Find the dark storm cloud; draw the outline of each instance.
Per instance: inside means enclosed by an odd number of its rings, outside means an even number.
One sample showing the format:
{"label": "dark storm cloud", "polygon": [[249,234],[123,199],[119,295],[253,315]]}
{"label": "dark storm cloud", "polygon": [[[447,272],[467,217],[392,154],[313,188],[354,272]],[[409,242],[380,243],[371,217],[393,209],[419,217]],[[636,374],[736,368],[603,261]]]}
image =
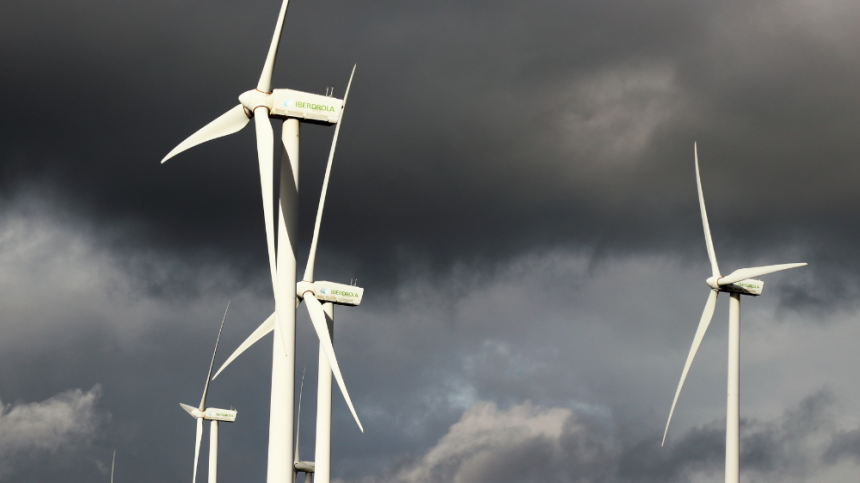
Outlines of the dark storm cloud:
{"label": "dark storm cloud", "polygon": [[[855,234],[856,177],[854,136],[858,98],[854,88],[859,59],[853,46],[858,8],[844,3],[822,7],[762,2],[715,6],[682,2],[622,2],[594,5],[565,2],[468,4],[453,2],[410,5],[294,2],[290,7],[274,84],[319,92],[333,82],[341,93],[352,61],[359,64],[334,171],[321,249],[351,264],[376,284],[387,285],[403,266],[423,259],[427,267],[444,270],[457,260],[491,264],[525,252],[560,246],[582,249],[599,257],[628,253],[678,252],[703,259],[692,169],[691,143],[698,139],[718,255],[745,265],[786,252],[813,263],[814,281],[837,280],[833,286],[851,287],[860,264],[850,249]],[[11,75],[1,80],[12,115],[2,121],[4,192],[7,197],[23,184],[40,184],[46,195],[73,201],[91,218],[128,230],[112,244],[117,249],[164,251],[202,264],[224,259],[247,282],[265,267],[253,133],[245,132],[201,146],[160,167],[157,162],[176,143],[236,103],[235,96],[254,85],[269,40],[277,3],[246,5],[161,2],[60,4],[30,2],[9,7],[4,15],[2,64]],[[331,129],[305,127],[302,172],[302,248],[306,243]],[[824,308],[853,297],[858,291],[820,289],[793,303]]]}

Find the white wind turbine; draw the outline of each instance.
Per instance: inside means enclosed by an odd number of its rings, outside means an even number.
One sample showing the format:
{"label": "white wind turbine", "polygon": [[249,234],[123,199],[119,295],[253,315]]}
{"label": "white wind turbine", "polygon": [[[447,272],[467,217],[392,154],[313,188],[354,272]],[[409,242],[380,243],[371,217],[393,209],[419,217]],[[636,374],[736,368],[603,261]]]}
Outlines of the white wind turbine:
{"label": "white wind turbine", "polygon": [[[339,123],[345,102],[328,95],[324,96],[288,89],[272,89],[272,73],[289,0],[283,0],[272,41],[256,88],[239,95],[239,104],[192,135],[171,151],[162,162],[198,144],[239,131],[254,117],[270,269],[275,299],[275,315],[272,323],[274,332],[267,480],[272,483],[282,483],[289,480],[294,470],[285,456],[292,453],[295,369],[295,331],[296,265],[294,243],[297,238],[299,145],[299,122],[329,125]],[[270,118],[284,119],[281,138],[282,148],[280,171],[278,245],[275,252],[275,227],[272,210],[273,200],[273,133]],[[339,374],[330,342],[324,349],[347,401],[352,411],[352,405]],[[319,336],[319,304],[308,303]],[[316,290],[325,288],[313,284],[310,290],[317,296],[322,295]]]}
{"label": "white wind turbine", "polygon": [[293,483],[295,483],[298,473],[301,472],[305,473],[305,483],[312,483],[315,466],[314,462],[306,461],[301,461],[300,457],[299,444],[301,413],[301,405],[303,389],[303,384],[305,373],[304,368],[303,370],[302,379],[300,389],[296,422],[296,431],[294,460],[294,466],[295,470],[293,474]]}
{"label": "white wind turbine", "polygon": [[714,314],[717,297],[720,292],[728,292],[730,296],[727,403],[726,442],[726,466],[725,479],[726,483],[738,483],[739,479],[739,367],[740,345],[740,295],[758,296],[762,294],[763,282],[754,278],[771,273],[807,265],[806,263],[797,263],[738,269],[725,277],[720,274],[711,236],[705,205],[700,177],[696,143],[694,149],[697,186],[706,245],[712,269],[712,276],[705,280],[711,290],[689,352],[672,405],[661,445],[665,443],[670,422],[683,385],[698,348]]}
{"label": "white wind turbine", "polygon": [[[336,145],[343,116],[343,111],[336,125],[328,160],[316,217],[311,247],[303,279],[296,287],[297,305],[304,300],[320,343],[315,451],[315,462],[299,461],[297,445],[293,467],[293,479],[298,471],[313,475],[317,483],[329,483],[330,477],[331,420],[331,382],[334,377],[354,418],[363,433],[363,428],[356,413],[345,386],[333,348],[333,305],[356,306],[360,305],[364,290],[357,286],[314,280],[314,267],[321,223]],[[261,338],[276,329],[276,314],[272,314],[243,342],[223,364],[215,374],[214,379],[234,360],[248,348]],[[344,95],[343,110],[345,107],[351,84],[352,76]]]}
{"label": "white wind turbine", "polygon": [[218,335],[202,397],[199,407],[195,408],[185,404],[179,403],[182,408],[197,420],[197,424],[194,461],[193,478],[192,482],[195,483],[198,464],[200,446],[203,429],[203,420],[211,420],[210,433],[209,470],[208,483],[215,483],[217,478],[218,427],[219,421],[234,422],[238,411],[205,407],[215,357],[229,306],[228,302]]}

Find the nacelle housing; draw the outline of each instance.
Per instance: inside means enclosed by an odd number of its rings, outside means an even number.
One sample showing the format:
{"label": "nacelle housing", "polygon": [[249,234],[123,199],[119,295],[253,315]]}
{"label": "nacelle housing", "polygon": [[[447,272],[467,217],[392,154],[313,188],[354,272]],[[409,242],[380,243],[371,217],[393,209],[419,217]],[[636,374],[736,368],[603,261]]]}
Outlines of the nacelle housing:
{"label": "nacelle housing", "polygon": [[300,300],[306,292],[311,291],[318,300],[340,305],[355,306],[360,305],[363,295],[364,289],[356,286],[324,281],[309,282],[302,281],[297,284],[297,296]]}
{"label": "nacelle housing", "polygon": [[758,296],[762,294],[763,286],[763,281],[755,279],[745,279],[732,284],[720,286],[720,290],[731,293],[737,293],[745,295]]}
{"label": "nacelle housing", "polygon": [[237,410],[230,410],[214,408],[206,408],[203,419],[208,420],[212,420],[228,422],[235,422],[237,415]]}
{"label": "nacelle housing", "polygon": [[272,107],[270,113],[270,117],[287,118],[294,118],[309,122],[313,122],[325,124],[336,124],[343,109],[343,101],[337,98],[288,89],[274,89],[272,96]]}

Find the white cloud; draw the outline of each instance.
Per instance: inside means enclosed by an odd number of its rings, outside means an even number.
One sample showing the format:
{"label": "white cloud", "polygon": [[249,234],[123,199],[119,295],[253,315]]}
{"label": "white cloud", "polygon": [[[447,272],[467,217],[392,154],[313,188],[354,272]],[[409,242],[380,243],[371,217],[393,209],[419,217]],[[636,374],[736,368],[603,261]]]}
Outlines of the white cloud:
{"label": "white cloud", "polygon": [[[493,402],[480,401],[473,405],[439,442],[418,461],[399,471],[393,479],[397,481],[413,483],[427,483],[439,481],[448,481],[458,483],[488,481],[488,477],[503,468],[509,468],[512,462],[520,462],[528,452],[526,446],[537,444],[544,446],[554,457],[563,457],[564,450],[560,444],[565,425],[575,422],[574,412],[565,408],[543,408],[528,402],[501,411]],[[528,471],[524,467],[519,470]]]}
{"label": "white cloud", "polygon": [[0,462],[3,468],[0,475],[13,471],[14,461],[22,454],[33,457],[42,452],[55,453],[65,448],[87,445],[93,441],[101,422],[106,416],[98,412],[96,406],[101,394],[101,387],[97,385],[88,391],[77,389],[67,391],[40,402],[0,405]]}

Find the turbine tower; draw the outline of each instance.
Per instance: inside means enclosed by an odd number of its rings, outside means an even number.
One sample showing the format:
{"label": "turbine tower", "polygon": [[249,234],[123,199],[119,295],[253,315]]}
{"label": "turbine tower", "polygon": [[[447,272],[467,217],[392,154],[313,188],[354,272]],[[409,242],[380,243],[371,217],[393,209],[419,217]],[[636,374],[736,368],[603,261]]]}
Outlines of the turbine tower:
{"label": "turbine tower", "polygon": [[203,430],[203,420],[211,421],[210,432],[209,466],[208,483],[215,483],[217,478],[218,427],[219,421],[234,422],[238,411],[205,407],[215,357],[229,306],[228,302],[218,335],[202,397],[199,407],[194,407],[180,403],[182,408],[197,420],[197,426],[195,448],[193,476],[192,483],[196,483],[196,477],[201,439]]}
{"label": "turbine tower", "polygon": [[807,265],[806,263],[796,263],[739,269],[724,277],[720,273],[711,236],[705,205],[700,177],[696,143],[694,143],[694,151],[697,187],[707,250],[713,274],[705,281],[711,289],[680,379],[672,405],[661,445],[665,443],[670,422],[683,385],[698,348],[714,314],[717,297],[720,292],[730,293],[727,404],[726,440],[726,462],[725,479],[726,483],[739,483],[739,405],[740,319],[740,295],[760,296],[763,289],[763,282],[754,278],[771,273]]}
{"label": "turbine tower", "polygon": [[[272,75],[289,0],[283,0],[272,40],[256,88],[239,95],[240,103],[192,135],[169,152],[162,162],[198,144],[238,132],[254,118],[269,263],[275,302],[275,313],[270,319],[274,331],[267,478],[268,483],[288,483],[295,470],[291,464],[295,384],[295,313],[297,297],[295,243],[297,238],[299,145],[300,122],[328,125],[339,124],[345,100],[288,89],[272,89]],[[281,138],[282,148],[279,185],[278,223],[276,228],[273,215],[274,137],[270,118],[283,119]],[[312,319],[318,336],[325,333],[319,326],[323,319],[317,314],[322,310],[315,297],[304,297],[309,292],[318,298],[321,294],[318,290],[332,287],[312,283],[304,286],[302,296],[312,313]],[[330,340],[321,340],[340,387],[357,422],[357,416],[342,381]],[[277,252],[275,248],[275,231],[277,227]]]}

